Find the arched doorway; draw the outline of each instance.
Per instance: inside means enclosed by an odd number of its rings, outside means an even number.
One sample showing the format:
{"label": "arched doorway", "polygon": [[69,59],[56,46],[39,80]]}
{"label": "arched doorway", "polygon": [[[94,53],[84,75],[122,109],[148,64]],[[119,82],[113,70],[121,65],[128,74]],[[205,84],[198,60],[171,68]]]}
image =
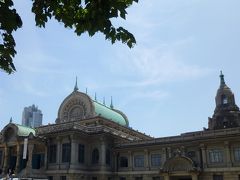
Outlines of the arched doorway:
{"label": "arched doorway", "polygon": [[198,175],[200,171],[200,168],[195,166],[194,162],[189,158],[181,155],[176,155],[176,156],[169,159],[164,163],[163,167],[160,171],[160,175],[163,176],[164,176],[164,180],[198,180]]}

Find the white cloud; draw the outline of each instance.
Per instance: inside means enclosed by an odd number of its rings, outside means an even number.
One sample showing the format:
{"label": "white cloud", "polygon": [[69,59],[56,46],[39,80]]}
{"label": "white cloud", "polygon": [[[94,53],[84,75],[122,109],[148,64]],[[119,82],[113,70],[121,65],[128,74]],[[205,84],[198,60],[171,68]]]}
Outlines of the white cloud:
{"label": "white cloud", "polygon": [[123,74],[131,78],[133,80],[126,80],[117,86],[145,86],[154,85],[176,81],[183,81],[198,78],[207,75],[211,70],[211,69],[192,64],[187,63],[179,57],[177,51],[181,50],[181,48],[189,46],[193,40],[192,38],[187,38],[185,39],[176,41],[173,43],[168,43],[162,44],[152,48],[150,47],[139,46],[132,50],[124,53],[117,53],[117,57],[114,63],[109,63],[110,68],[112,73]]}

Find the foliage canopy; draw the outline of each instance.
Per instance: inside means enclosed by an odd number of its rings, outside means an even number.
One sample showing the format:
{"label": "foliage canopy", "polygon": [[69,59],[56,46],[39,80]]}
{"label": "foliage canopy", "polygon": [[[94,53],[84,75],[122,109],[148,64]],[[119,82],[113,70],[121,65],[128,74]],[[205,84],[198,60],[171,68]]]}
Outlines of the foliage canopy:
{"label": "foliage canopy", "polygon": [[[132,2],[138,2],[138,0],[32,0],[32,11],[35,15],[36,26],[41,27],[45,27],[45,25],[49,19],[54,18],[58,21],[63,23],[65,27],[72,28],[76,34],[80,36],[83,33],[87,32],[89,36],[93,36],[96,32],[100,32],[105,35],[105,39],[109,40],[113,43],[120,41],[127,44],[131,48],[137,42],[132,34],[122,27],[115,27],[112,23],[112,18],[117,18],[119,17],[125,19],[127,13],[126,9],[134,3]],[[13,7],[13,0],[0,0],[0,33],[1,37],[0,42],[0,69],[10,74],[16,71],[13,61],[14,56],[16,55],[15,46],[15,41],[12,33],[18,29],[22,27],[22,22],[21,18]]]}

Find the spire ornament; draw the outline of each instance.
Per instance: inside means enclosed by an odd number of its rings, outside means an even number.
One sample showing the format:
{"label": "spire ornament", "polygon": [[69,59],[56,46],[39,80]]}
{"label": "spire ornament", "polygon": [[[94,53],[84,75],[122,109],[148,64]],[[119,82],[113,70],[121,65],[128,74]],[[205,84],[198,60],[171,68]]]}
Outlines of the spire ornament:
{"label": "spire ornament", "polygon": [[77,77],[76,75],[76,80],[74,90],[75,92],[79,90],[78,87],[77,81]]}
{"label": "spire ornament", "polygon": [[220,87],[222,87],[226,85],[225,83],[224,76],[222,72],[222,69],[220,72],[220,77],[219,75],[220,79]]}
{"label": "spire ornament", "polygon": [[103,104],[105,107],[105,97],[103,97]]}
{"label": "spire ornament", "polygon": [[111,101],[110,108],[113,109],[114,108],[113,104],[112,95],[111,97]]}
{"label": "spire ornament", "polygon": [[13,121],[12,117],[11,116],[9,123],[12,123]]}
{"label": "spire ornament", "polygon": [[97,101],[97,95],[95,91],[95,95],[94,100]]}

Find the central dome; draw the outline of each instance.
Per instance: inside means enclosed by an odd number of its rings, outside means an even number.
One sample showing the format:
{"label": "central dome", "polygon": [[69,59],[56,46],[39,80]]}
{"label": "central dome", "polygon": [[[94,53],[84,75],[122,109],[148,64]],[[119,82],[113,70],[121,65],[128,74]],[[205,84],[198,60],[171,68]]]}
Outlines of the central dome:
{"label": "central dome", "polygon": [[119,124],[123,126],[129,126],[129,123],[127,118],[125,114],[118,110],[113,108],[112,106],[108,107],[104,104],[100,103],[95,100],[92,100],[91,97],[84,93],[78,91],[78,88],[75,87],[73,92],[68,96],[64,99],[59,108],[58,112],[58,116],[56,120],[56,123],[60,123],[79,120],[96,117],[99,116]]}

